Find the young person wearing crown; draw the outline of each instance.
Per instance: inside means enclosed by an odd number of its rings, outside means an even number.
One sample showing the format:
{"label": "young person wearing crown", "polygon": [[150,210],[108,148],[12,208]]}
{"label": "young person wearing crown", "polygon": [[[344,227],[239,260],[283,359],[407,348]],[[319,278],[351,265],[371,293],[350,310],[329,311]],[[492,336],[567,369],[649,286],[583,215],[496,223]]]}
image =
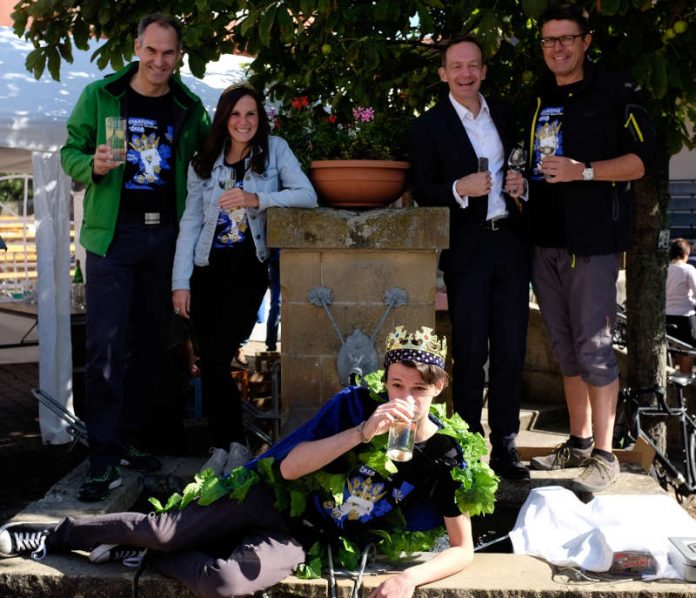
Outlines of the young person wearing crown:
{"label": "young person wearing crown", "polygon": [[[172,496],[165,507],[154,501],[158,514],[126,513],[64,519],[56,525],[13,523],[0,529],[0,556],[14,556],[25,552],[42,559],[47,550],[92,550],[90,559],[100,563],[134,550],[149,549],[145,561],[201,596],[234,596],[254,593],[277,583],[292,572],[305,577],[319,576],[323,559],[351,569],[370,545],[376,545],[378,553],[398,557],[400,553],[428,550],[446,530],[450,545],[430,559],[383,578],[368,597],[411,597],[417,587],[459,572],[473,560],[473,545],[470,516],[491,512],[498,478],[481,459],[487,450],[482,436],[468,433],[461,417],[445,418],[444,405],[431,404],[448,382],[444,367],[447,344],[424,327],[410,334],[399,325],[387,338],[383,372],[367,375],[365,387],[350,386],[332,397],[310,421],[255,459],[220,479],[207,469],[179,495]],[[416,421],[415,443],[412,460],[396,463],[386,456],[386,436],[393,421]]]}

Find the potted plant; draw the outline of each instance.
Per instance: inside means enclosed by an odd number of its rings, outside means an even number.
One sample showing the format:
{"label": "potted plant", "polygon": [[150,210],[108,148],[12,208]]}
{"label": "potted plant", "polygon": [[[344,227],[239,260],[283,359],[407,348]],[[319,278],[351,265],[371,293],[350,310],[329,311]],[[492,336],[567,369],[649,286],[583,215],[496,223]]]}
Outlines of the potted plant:
{"label": "potted plant", "polygon": [[298,96],[291,101],[289,109],[272,115],[274,133],[285,138],[306,169],[324,205],[339,207],[383,207],[397,200],[404,191],[409,164],[406,160],[411,116],[398,111],[378,113],[371,107],[354,107],[349,115],[333,114],[320,105],[313,105],[307,96]]}

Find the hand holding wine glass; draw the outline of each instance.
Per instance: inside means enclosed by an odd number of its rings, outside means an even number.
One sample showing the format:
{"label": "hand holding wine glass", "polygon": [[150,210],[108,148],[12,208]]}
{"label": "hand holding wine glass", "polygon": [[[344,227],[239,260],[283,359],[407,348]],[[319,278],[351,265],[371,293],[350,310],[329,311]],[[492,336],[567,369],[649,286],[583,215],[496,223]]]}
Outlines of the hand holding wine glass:
{"label": "hand holding wine glass", "polygon": [[523,171],[527,160],[527,153],[522,144],[518,144],[512,149],[508,158],[507,164],[510,170],[520,173]]}

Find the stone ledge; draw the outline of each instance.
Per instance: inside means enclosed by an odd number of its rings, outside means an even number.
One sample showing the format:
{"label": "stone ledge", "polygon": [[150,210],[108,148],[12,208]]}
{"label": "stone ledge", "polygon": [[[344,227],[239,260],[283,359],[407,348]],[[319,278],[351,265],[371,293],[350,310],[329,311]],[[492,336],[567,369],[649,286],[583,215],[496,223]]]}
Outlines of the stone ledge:
{"label": "stone ledge", "polygon": [[[554,569],[544,561],[528,556],[505,554],[476,554],[472,564],[461,573],[417,589],[413,598],[488,598],[508,596],[518,598],[565,598],[570,594],[578,598],[614,597],[619,598],[657,598],[696,597],[696,585],[675,581],[646,582],[617,580],[597,582],[570,583],[555,580]],[[0,596],[18,598],[41,596],[56,598],[95,598],[105,596],[112,598],[130,598],[134,571],[117,564],[93,565],[80,556],[50,555],[40,563],[24,559],[7,559],[0,561]],[[300,580],[292,576],[265,592],[267,598],[322,598],[328,595],[326,579]],[[177,582],[147,569],[140,578],[139,589],[141,598],[191,598],[193,594]],[[363,578],[363,597],[385,579],[384,575],[369,575]],[[350,598],[353,583],[352,579],[338,579],[338,598]]]}
{"label": "stone ledge", "polygon": [[267,211],[268,246],[286,249],[301,249],[307,251],[322,249],[380,249],[437,250],[449,247],[449,208],[414,208],[378,209],[361,212],[326,208],[309,209],[287,208],[272,208]]}

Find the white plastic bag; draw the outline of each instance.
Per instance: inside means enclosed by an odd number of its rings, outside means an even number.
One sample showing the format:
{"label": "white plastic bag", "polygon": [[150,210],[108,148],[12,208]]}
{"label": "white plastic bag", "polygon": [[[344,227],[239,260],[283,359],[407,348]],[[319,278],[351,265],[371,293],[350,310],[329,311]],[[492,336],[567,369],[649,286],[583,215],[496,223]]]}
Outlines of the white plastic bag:
{"label": "white plastic bag", "polygon": [[668,562],[669,536],[696,535],[696,522],[668,495],[610,495],[597,497],[585,505],[569,490],[556,485],[532,490],[522,507],[510,536],[515,553],[536,556],[558,566],[572,566],[595,572],[607,572],[624,553],[651,554],[655,565],[642,571],[644,579],[665,578],[680,578],[679,574]]}

